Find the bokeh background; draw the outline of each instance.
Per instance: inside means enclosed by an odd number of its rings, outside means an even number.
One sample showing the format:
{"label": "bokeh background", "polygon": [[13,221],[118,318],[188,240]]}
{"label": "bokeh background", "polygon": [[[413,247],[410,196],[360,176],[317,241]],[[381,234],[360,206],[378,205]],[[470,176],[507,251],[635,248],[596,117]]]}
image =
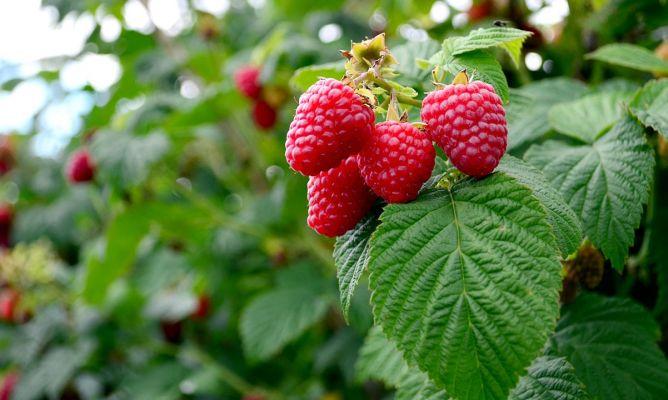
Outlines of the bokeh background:
{"label": "bokeh background", "polygon": [[[372,321],[365,284],[357,291],[348,325],[340,314],[331,241],[317,236],[306,225],[305,178],[289,170],[284,158],[284,139],[302,87],[291,78],[298,68],[342,60],[339,51],[352,43],[385,31],[390,47],[401,46],[405,68],[412,68],[410,49],[438,49],[443,38],[498,21],[532,32],[519,69],[502,60],[511,88],[540,79],[565,76],[597,83],[614,76],[611,85],[631,85],[642,73],[585,62],[583,55],[603,44],[624,41],[656,49],[668,36],[668,4],[658,0],[326,0],[0,0],[0,208],[0,241],[4,248],[0,261],[0,374],[3,378],[0,399],[10,398],[5,388],[12,387],[12,399],[391,399],[392,390],[356,375],[355,360]],[[249,64],[259,68],[266,108],[262,111],[236,90],[233,73]],[[66,166],[74,153],[85,151],[95,170],[91,181],[73,183]]]}

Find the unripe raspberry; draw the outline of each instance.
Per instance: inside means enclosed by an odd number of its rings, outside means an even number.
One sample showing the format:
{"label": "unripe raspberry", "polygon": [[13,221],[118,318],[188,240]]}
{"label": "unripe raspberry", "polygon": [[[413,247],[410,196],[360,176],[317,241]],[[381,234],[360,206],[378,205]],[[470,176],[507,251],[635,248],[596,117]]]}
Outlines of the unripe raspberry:
{"label": "unripe raspberry", "polygon": [[464,173],[476,178],[481,178],[491,173],[497,166],[506,149],[507,139],[507,125],[502,102],[491,85],[478,81],[462,84],[454,84],[428,94],[423,101],[421,113],[422,120],[427,124],[426,131],[431,137],[444,151],[454,166]]}
{"label": "unripe raspberry", "polygon": [[355,93],[352,88],[334,79],[322,79],[310,87],[300,98],[294,119],[291,123],[286,142],[286,158],[291,167],[302,174],[311,176],[339,165],[342,160],[359,152],[372,132],[375,117],[372,109],[363,103],[362,98]]}
{"label": "unripe raspberry", "polygon": [[251,99],[258,99],[260,96],[262,88],[259,78],[261,72],[259,68],[252,66],[246,66],[237,70],[234,75],[235,84],[240,93]]}
{"label": "unripe raspberry", "polygon": [[308,187],[308,199],[309,203],[308,218],[308,225],[322,235],[333,237],[341,235],[354,227],[369,210],[373,204],[376,197],[370,188],[365,184],[359,172],[355,156],[351,156],[343,161],[340,165],[309,178]]}
{"label": "unripe raspberry", "polygon": [[416,198],[422,185],[431,175],[435,161],[435,150],[429,137],[410,123],[393,121],[388,121],[377,124],[370,140],[358,157],[358,163],[360,172],[368,186],[378,195],[390,203],[408,202]]}
{"label": "unripe raspberry", "polygon": [[264,100],[258,100],[253,104],[252,113],[253,120],[257,127],[264,130],[268,130],[272,128],[276,123],[277,115],[276,110]]}
{"label": "unripe raspberry", "polygon": [[83,148],[73,153],[68,162],[66,170],[68,180],[72,183],[81,183],[90,181],[94,178],[95,172],[95,166],[91,156],[87,149]]}

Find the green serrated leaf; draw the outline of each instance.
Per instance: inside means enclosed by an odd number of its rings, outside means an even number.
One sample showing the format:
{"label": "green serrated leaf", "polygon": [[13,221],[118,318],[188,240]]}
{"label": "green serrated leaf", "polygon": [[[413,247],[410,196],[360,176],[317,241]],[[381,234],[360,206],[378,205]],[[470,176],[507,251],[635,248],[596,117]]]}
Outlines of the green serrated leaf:
{"label": "green serrated leaf", "polygon": [[398,389],[395,396],[395,400],[445,400],[450,399],[445,390],[438,387],[427,378],[426,374],[414,371],[414,373],[408,376]]}
{"label": "green serrated leaf", "polygon": [[653,179],[654,158],[652,150],[647,143],[641,126],[628,117],[626,117],[593,143],[576,146],[556,141],[549,141],[544,144],[530,147],[524,158],[541,169],[554,188],[563,195],[567,202],[583,222],[584,232],[612,263],[614,268],[621,272],[630,246],[634,239],[634,229],[639,226],[643,205],[647,202],[649,189]]}
{"label": "green serrated leaf", "polygon": [[278,287],[263,294],[256,298],[244,309],[240,319],[240,331],[245,355],[251,359],[260,361],[268,359],[278,353],[285,345],[301,336],[306,330],[323,318],[330,304],[330,298],[321,277],[314,273],[313,268],[305,265],[291,268],[279,277]]}
{"label": "green serrated leaf", "polygon": [[100,179],[106,182],[112,182],[120,187],[126,188],[142,183],[148,175],[150,167],[164,156],[168,151],[170,144],[166,136],[160,133],[154,133],[147,136],[135,136],[126,133],[106,132],[100,132],[94,137],[91,149],[94,159],[98,165]]}
{"label": "green serrated leaf", "polygon": [[304,92],[321,78],[328,78],[341,79],[345,74],[344,64],[341,62],[333,62],[329,63],[309,66],[297,69],[291,78],[289,84],[295,91]]}
{"label": "green serrated leaf", "polygon": [[396,343],[409,362],[414,362],[451,395],[460,399],[492,399],[505,398],[524,370],[538,354],[554,324],[558,313],[558,290],[561,286],[560,268],[555,240],[544,209],[528,188],[503,173],[496,173],[482,180],[467,180],[455,186],[452,191],[438,190],[425,193],[412,203],[387,205],[381,217],[381,224],[372,238],[369,266],[374,315],[388,337]]}
{"label": "green serrated leaf", "polygon": [[647,83],[636,95],[630,104],[630,112],[637,117],[643,125],[651,127],[668,139],[668,79],[661,80],[654,80]]}
{"label": "green serrated leaf", "polygon": [[521,50],[523,43],[533,33],[509,27],[493,27],[491,28],[482,28],[471,31],[467,36],[454,38],[451,54],[457,55],[480,49],[486,49],[492,47],[501,47],[507,52],[513,61],[516,67],[519,65],[519,61]]}
{"label": "green serrated leaf", "polygon": [[504,103],[507,103],[509,99],[509,92],[507,80],[501,66],[491,53],[484,50],[476,50],[454,56],[447,65],[450,72],[454,74],[466,68],[471,80],[481,80],[493,86],[496,92],[501,98]]}
{"label": "green serrated leaf", "polygon": [[548,121],[548,111],[556,104],[577,99],[587,92],[586,86],[578,81],[565,78],[556,78],[538,81],[524,86],[518,89],[511,89],[510,102],[506,109],[508,125],[508,146],[509,152],[545,135],[550,129]]}
{"label": "green serrated leaf", "polygon": [[528,369],[528,374],[522,377],[518,385],[509,396],[509,400],[584,400],[589,398],[584,386],[576,376],[573,366],[564,358],[552,356],[543,356],[536,359]]}
{"label": "green serrated leaf", "polygon": [[593,142],[607,129],[619,120],[624,114],[623,103],[630,101],[630,93],[624,92],[603,92],[583,97],[574,101],[555,105],[549,112],[549,121],[552,128],[561,133],[589,143]]}
{"label": "green serrated leaf", "polygon": [[411,370],[394,343],[387,339],[379,326],[374,326],[370,330],[359,353],[358,359],[356,365],[356,376],[359,382],[363,382],[367,380],[378,380],[383,382],[390,386],[396,387],[402,384],[405,379],[410,375]]}
{"label": "green serrated leaf", "polygon": [[399,64],[395,66],[395,70],[400,73],[402,77],[414,82],[421,82],[430,75],[429,64],[423,61],[429,58],[440,49],[439,43],[431,39],[426,41],[415,43],[405,43],[392,49],[392,53]]}
{"label": "green serrated leaf", "polygon": [[648,312],[639,305],[628,299],[607,298],[594,294],[582,293],[573,304],[565,306],[554,336],[550,342],[550,352],[566,357],[575,368],[575,373],[582,380],[591,396],[600,399],[659,399],[668,398],[668,362],[656,343],[660,335],[659,328]]}
{"label": "green serrated leaf", "polygon": [[379,380],[390,386],[398,388],[395,400],[434,400],[447,398],[444,390],[440,389],[429,380],[426,374],[413,367],[408,366],[401,353],[393,342],[386,338],[379,326],[374,326],[369,332],[361,349],[356,366],[356,376],[359,381],[372,380]]}
{"label": "green serrated leaf", "polygon": [[337,276],[339,284],[340,298],[342,310],[345,318],[348,319],[348,313],[355,290],[363,273],[365,272],[368,261],[369,253],[369,241],[371,236],[378,224],[378,216],[374,213],[370,213],[352,229],[345,234],[337,238],[333,255],[334,260],[337,267]]}
{"label": "green serrated leaf", "polygon": [[531,189],[533,193],[541,202],[546,209],[548,214],[548,219],[553,229],[562,257],[564,258],[576,251],[582,240],[582,226],[580,221],[575,213],[566,202],[561,194],[553,188],[542,173],[542,172],[525,162],[510,155],[505,155],[502,159],[497,170],[505,173],[514,178]]}
{"label": "green serrated leaf", "polygon": [[665,61],[656,56],[653,52],[640,46],[624,43],[617,43],[603,46],[593,52],[588,54],[585,58],[601,61],[612,64],[630,68],[642,71],[658,73],[668,73],[668,61]]}

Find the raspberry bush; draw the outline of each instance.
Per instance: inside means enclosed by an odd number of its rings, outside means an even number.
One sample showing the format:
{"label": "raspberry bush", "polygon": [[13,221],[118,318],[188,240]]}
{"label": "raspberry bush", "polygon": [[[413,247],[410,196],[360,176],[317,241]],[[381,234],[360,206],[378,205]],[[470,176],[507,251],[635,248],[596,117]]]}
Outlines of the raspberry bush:
{"label": "raspberry bush", "polygon": [[41,17],[22,23],[39,37],[46,23],[81,33],[81,46],[43,46],[47,59],[23,61],[41,49],[25,47],[18,33],[0,49],[0,127],[12,127],[0,139],[0,400],[67,399],[441,400],[668,399],[668,188],[668,68],[664,3],[650,0],[577,2],[550,2],[496,1],[229,1],[42,0],[18,7],[0,6],[9,23],[29,9],[43,7]]}

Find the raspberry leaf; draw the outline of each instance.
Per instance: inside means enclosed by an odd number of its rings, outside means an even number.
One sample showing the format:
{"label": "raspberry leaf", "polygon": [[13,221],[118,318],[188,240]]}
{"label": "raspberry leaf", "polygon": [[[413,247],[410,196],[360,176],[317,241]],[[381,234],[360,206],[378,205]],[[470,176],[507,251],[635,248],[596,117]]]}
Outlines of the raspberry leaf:
{"label": "raspberry leaf", "polygon": [[541,80],[524,86],[518,89],[510,89],[510,101],[506,109],[508,124],[508,149],[511,151],[541,137],[549,131],[548,114],[553,105],[577,99],[587,92],[586,86],[579,81],[563,78]]}
{"label": "raspberry leaf", "polygon": [[551,127],[561,133],[589,143],[595,141],[605,130],[609,128],[624,115],[623,104],[630,99],[630,93],[624,92],[603,92],[584,97],[570,102],[557,104],[549,112],[549,122]]}
{"label": "raspberry leaf", "polygon": [[366,269],[369,255],[369,242],[371,235],[378,225],[378,216],[375,212],[371,212],[357,224],[357,226],[343,235],[337,238],[333,255],[335,263],[337,267],[337,276],[339,284],[340,298],[341,305],[344,316],[347,320],[352,299],[360,279]]}
{"label": "raspberry leaf", "polygon": [[659,328],[648,312],[641,306],[628,299],[606,298],[599,295],[584,293],[577,298],[574,303],[564,307],[563,316],[557,326],[556,332],[550,343],[550,352],[567,358],[575,368],[576,375],[582,380],[590,394],[600,399],[655,399],[668,398],[668,362],[656,343],[660,336]]}
{"label": "raspberry leaf", "polygon": [[356,366],[356,375],[359,381],[372,380],[379,380],[390,386],[397,388],[395,400],[415,400],[442,399],[446,397],[445,391],[430,381],[426,374],[414,367],[408,366],[401,353],[393,342],[386,338],[379,326],[374,326],[369,332],[363,346],[360,350],[359,356]]}
{"label": "raspberry leaf", "polygon": [[381,216],[381,224],[372,238],[369,265],[374,315],[388,337],[394,341],[410,363],[415,362],[437,384],[459,399],[490,399],[505,398],[518,381],[519,377],[540,351],[554,325],[558,312],[558,290],[561,285],[558,251],[544,208],[527,187],[503,173],[496,173],[482,180],[466,180],[455,185],[453,189],[429,191],[412,203],[388,205]]}
{"label": "raspberry leaf", "polygon": [[95,135],[91,148],[93,158],[99,167],[99,176],[101,181],[113,183],[119,187],[126,188],[141,184],[149,175],[151,167],[165,156],[171,144],[168,139],[163,133],[153,133],[146,136],[136,136],[126,133],[105,132]]}
{"label": "raspberry leaf", "polygon": [[[251,359],[260,361],[268,359],[277,353],[287,344],[297,338],[324,316],[331,302],[328,283],[309,265],[300,265],[285,271],[278,279],[278,286],[254,299],[243,311],[240,321],[240,331],[245,354]],[[303,284],[308,281],[308,285]]]}
{"label": "raspberry leaf", "polygon": [[505,104],[509,99],[509,93],[508,84],[505,75],[502,70],[501,66],[491,53],[487,51],[481,50],[478,50],[454,56],[448,65],[448,69],[453,75],[465,68],[470,74],[470,80],[480,80],[492,85]]}
{"label": "raspberry leaf", "polygon": [[627,116],[592,144],[572,145],[557,141],[549,141],[544,144],[532,146],[525,155],[525,159],[541,169],[554,188],[558,190],[583,222],[584,232],[612,263],[613,267],[619,271],[623,269],[625,258],[634,239],[634,231],[639,225],[644,205],[648,199],[648,192],[653,179],[654,158],[652,151],[643,135],[643,128]]}
{"label": "raspberry leaf", "polygon": [[654,80],[647,83],[636,95],[630,104],[630,112],[640,120],[642,124],[652,128],[668,139],[668,79],[662,80]]}
{"label": "raspberry leaf", "polygon": [[419,60],[424,60],[429,58],[440,49],[439,43],[431,39],[425,41],[416,43],[412,42],[403,44],[393,48],[392,52],[399,64],[395,66],[395,70],[400,73],[399,80],[406,83],[424,83],[430,76],[430,70],[428,68],[421,68],[418,64]]}
{"label": "raspberry leaf", "polygon": [[639,46],[625,43],[618,43],[616,44],[608,44],[587,55],[586,58],[601,61],[612,64],[630,68],[642,71],[658,73],[668,73],[668,61],[662,60],[649,50]]}
{"label": "raspberry leaf", "polygon": [[386,338],[379,326],[374,326],[369,331],[363,345],[360,350],[356,366],[356,377],[359,382],[363,382],[367,380],[378,380],[395,387],[401,385],[406,378],[411,375],[411,368],[408,366],[401,353],[393,342]]}
{"label": "raspberry leaf", "polygon": [[505,50],[510,56],[516,67],[519,65],[519,60],[523,42],[533,33],[509,27],[494,27],[492,28],[483,28],[474,30],[464,37],[458,37],[445,40],[452,40],[453,45],[452,54],[457,55],[469,52],[474,50],[485,49],[493,47],[499,47]]}
{"label": "raspberry leaf", "polygon": [[570,254],[576,251],[582,240],[582,224],[575,213],[566,202],[561,194],[552,187],[540,170],[519,159],[509,155],[505,155],[502,159],[497,170],[502,171],[528,187],[533,191],[534,196],[539,199],[548,212],[548,219],[553,229],[562,257],[565,258]]}
{"label": "raspberry leaf", "polygon": [[289,84],[295,90],[301,92],[305,92],[307,89],[321,78],[326,78],[341,79],[345,74],[345,69],[343,63],[338,62],[329,63],[309,66],[297,69],[291,78]]}
{"label": "raspberry leaf", "polygon": [[584,400],[589,398],[584,386],[576,376],[573,366],[564,358],[552,356],[543,356],[536,359],[528,369],[528,374],[522,377],[518,385],[512,392],[508,399],[512,400]]}

